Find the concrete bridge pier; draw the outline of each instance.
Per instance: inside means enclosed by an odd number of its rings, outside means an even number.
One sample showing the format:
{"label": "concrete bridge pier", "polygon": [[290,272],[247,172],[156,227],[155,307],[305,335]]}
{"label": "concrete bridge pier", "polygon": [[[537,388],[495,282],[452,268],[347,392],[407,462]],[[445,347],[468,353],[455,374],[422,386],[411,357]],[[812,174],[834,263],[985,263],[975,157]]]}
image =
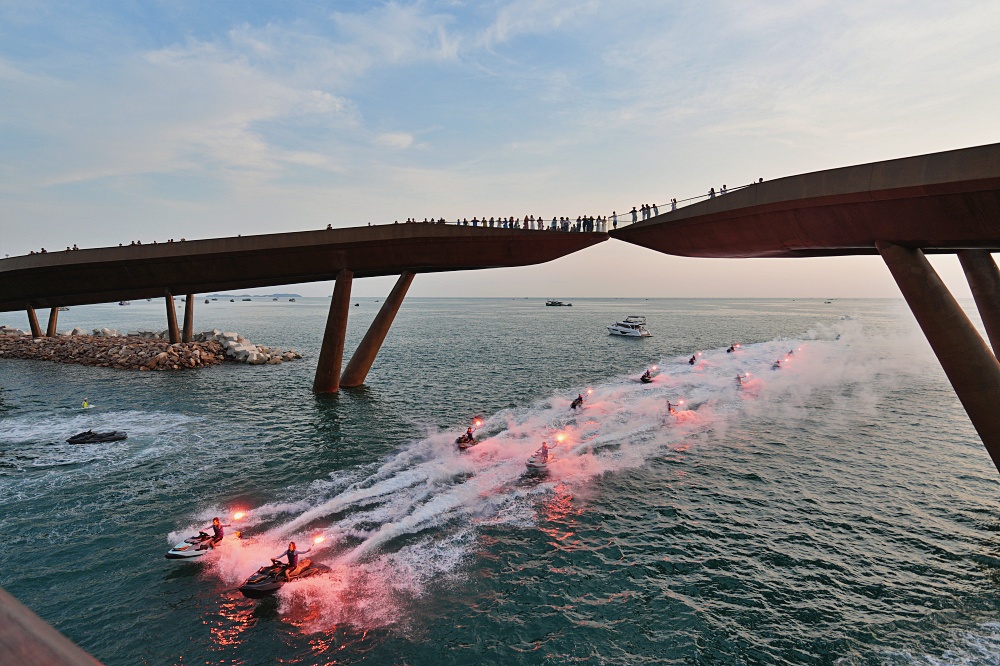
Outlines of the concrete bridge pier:
{"label": "concrete bridge pier", "polygon": [[960,250],[957,254],[967,278],[989,339],[995,355],[1000,357],[1000,271],[988,250]]}
{"label": "concrete bridge pier", "polygon": [[180,333],[179,333],[173,296],[169,292],[165,296],[169,340],[172,345],[180,342]]}
{"label": "concrete bridge pier", "polygon": [[885,262],[950,381],[995,465],[1000,471],[1000,411],[997,407],[997,398],[1000,394],[1000,363],[926,258],[921,250],[903,247],[889,242],[877,241],[875,245]]}
{"label": "concrete bridge pier", "polygon": [[41,338],[42,336],[41,331],[35,310],[32,306],[27,306],[27,313],[31,334],[33,338]]}
{"label": "concrete bridge pier", "polygon": [[400,276],[365,335],[359,346],[352,356],[340,381],[340,385],[346,387],[355,387],[363,384],[380,349],[409,288],[414,276],[412,272],[403,272]]}
{"label": "concrete bridge pier", "polygon": [[350,304],[350,296],[354,272],[348,269],[341,269],[337,275],[322,345],[315,375],[313,389],[314,394],[339,392],[344,345]]}
{"label": "concrete bridge pier", "polygon": [[187,343],[192,342],[193,338],[193,324],[194,294],[187,294],[185,304],[183,331],[181,341]]}
{"label": "concrete bridge pier", "polygon": [[51,307],[49,315],[47,329],[46,333],[47,337],[53,337],[57,334],[58,311],[59,313],[58,307]]}

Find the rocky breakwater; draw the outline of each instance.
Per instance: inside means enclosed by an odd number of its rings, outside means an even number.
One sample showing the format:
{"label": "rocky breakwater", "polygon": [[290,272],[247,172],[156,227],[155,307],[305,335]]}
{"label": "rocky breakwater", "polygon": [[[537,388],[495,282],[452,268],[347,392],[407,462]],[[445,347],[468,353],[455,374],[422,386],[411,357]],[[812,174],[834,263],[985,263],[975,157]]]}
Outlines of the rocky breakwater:
{"label": "rocky breakwater", "polygon": [[111,329],[95,329],[91,335],[79,329],[52,337],[33,338],[22,330],[0,326],[0,358],[26,359],[144,371],[179,370],[212,366],[227,362],[254,364],[274,364],[302,358],[295,350],[283,350],[255,345],[236,333],[223,333],[217,330],[200,333],[193,342],[171,344],[163,333],[143,331],[123,334]]}
{"label": "rocky breakwater", "polygon": [[262,345],[256,345],[237,333],[214,330],[194,336],[196,340],[215,341],[220,344],[228,361],[240,362],[254,365],[275,364],[301,359],[301,355],[293,349],[285,350],[275,347],[269,347]]}

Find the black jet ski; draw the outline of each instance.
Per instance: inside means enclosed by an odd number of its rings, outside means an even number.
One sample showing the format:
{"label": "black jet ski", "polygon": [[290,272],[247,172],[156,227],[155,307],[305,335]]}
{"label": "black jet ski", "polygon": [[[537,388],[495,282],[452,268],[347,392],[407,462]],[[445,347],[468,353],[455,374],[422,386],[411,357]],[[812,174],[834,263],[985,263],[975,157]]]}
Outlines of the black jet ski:
{"label": "black jet ski", "polygon": [[119,441],[127,439],[127,433],[124,431],[94,432],[89,430],[68,438],[65,442],[73,444],[82,444],[99,443]]}
{"label": "black jet ski", "polygon": [[647,374],[645,374],[640,377],[640,381],[645,384],[652,383],[653,380],[651,376]]}
{"label": "black jet ski", "polygon": [[578,396],[578,397],[574,399],[571,403],[570,407],[575,410],[583,405],[584,400],[582,396]]}
{"label": "black jet ski", "polygon": [[463,434],[463,435],[456,439],[455,441],[458,446],[459,450],[465,450],[479,443],[475,437],[471,437],[467,434]]}
{"label": "black jet ski", "polygon": [[[247,598],[261,598],[276,593],[285,583],[284,572],[287,565],[272,558],[272,565],[262,567],[248,578],[238,590]],[[291,582],[332,571],[329,566],[316,563],[309,559],[302,559],[299,565],[299,572],[291,576]]]}

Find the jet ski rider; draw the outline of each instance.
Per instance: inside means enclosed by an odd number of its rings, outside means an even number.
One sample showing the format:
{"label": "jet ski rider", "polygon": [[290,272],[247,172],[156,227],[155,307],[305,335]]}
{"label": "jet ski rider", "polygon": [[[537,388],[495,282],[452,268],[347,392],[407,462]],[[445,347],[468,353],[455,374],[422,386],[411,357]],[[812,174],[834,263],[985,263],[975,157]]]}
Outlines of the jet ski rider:
{"label": "jet ski rider", "polygon": [[228,524],[223,525],[218,517],[214,517],[211,527],[214,533],[212,538],[209,543],[209,547],[214,548],[216,544],[220,543],[224,537],[224,528],[232,525]]}
{"label": "jet ski rider", "polygon": [[651,379],[651,373],[649,369],[646,369],[644,375],[643,373],[642,379],[645,381],[650,381]]}
{"label": "jet ski rider", "polygon": [[467,428],[467,431],[464,437],[465,441],[469,442],[473,441],[474,437],[474,434],[473,429],[471,426]]}
{"label": "jet ski rider", "polygon": [[542,462],[547,462],[549,457],[549,449],[546,442],[543,441],[539,451],[540,451],[539,456]]}
{"label": "jet ski rider", "polygon": [[278,564],[278,560],[282,557],[287,557],[288,563],[284,569],[284,577],[286,582],[289,582],[291,575],[299,573],[298,566],[298,558],[299,554],[305,554],[310,552],[311,548],[301,552],[297,551],[295,542],[290,542],[287,550],[275,558],[271,558],[273,563]]}

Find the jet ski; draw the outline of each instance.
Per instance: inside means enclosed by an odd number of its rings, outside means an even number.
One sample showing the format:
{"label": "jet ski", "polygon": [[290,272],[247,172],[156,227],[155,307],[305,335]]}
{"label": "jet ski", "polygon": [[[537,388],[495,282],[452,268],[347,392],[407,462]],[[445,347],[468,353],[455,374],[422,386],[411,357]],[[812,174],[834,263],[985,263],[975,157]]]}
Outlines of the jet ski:
{"label": "jet ski", "polygon": [[652,383],[653,380],[651,376],[647,374],[645,374],[640,377],[640,381],[645,384]]}
{"label": "jet ski", "polygon": [[[278,560],[272,559],[272,565],[262,567],[245,581],[239,589],[242,594],[249,598],[261,598],[276,593],[285,583],[284,572],[286,565]],[[299,564],[299,572],[291,576],[291,582],[323,573],[328,573],[332,570],[326,565],[315,563],[309,559],[302,559]]]}
{"label": "jet ski", "polygon": [[536,471],[545,470],[548,464],[552,459],[551,453],[548,451],[543,452],[543,451],[540,447],[526,462],[526,466],[529,471]]}
{"label": "jet ski", "polygon": [[571,409],[576,409],[582,406],[584,400],[582,396],[579,396],[573,400],[570,405]]}
{"label": "jet ski", "polygon": [[[212,549],[211,541],[213,536],[201,530],[198,535],[192,536],[177,544],[166,553],[165,558],[170,559],[189,559],[202,556]],[[237,538],[241,538],[241,532],[237,531],[232,534]]]}
{"label": "jet ski", "polygon": [[779,370],[782,368],[780,360],[778,360],[773,363],[771,367],[772,370]]}
{"label": "jet ski", "polygon": [[119,441],[127,439],[127,433],[124,431],[95,432],[89,430],[68,438],[65,442],[73,444],[82,444],[99,443]]}
{"label": "jet ski", "polygon": [[465,450],[479,443],[478,440],[473,437],[471,437],[467,434],[463,434],[463,435],[457,438],[455,442],[460,450]]}

